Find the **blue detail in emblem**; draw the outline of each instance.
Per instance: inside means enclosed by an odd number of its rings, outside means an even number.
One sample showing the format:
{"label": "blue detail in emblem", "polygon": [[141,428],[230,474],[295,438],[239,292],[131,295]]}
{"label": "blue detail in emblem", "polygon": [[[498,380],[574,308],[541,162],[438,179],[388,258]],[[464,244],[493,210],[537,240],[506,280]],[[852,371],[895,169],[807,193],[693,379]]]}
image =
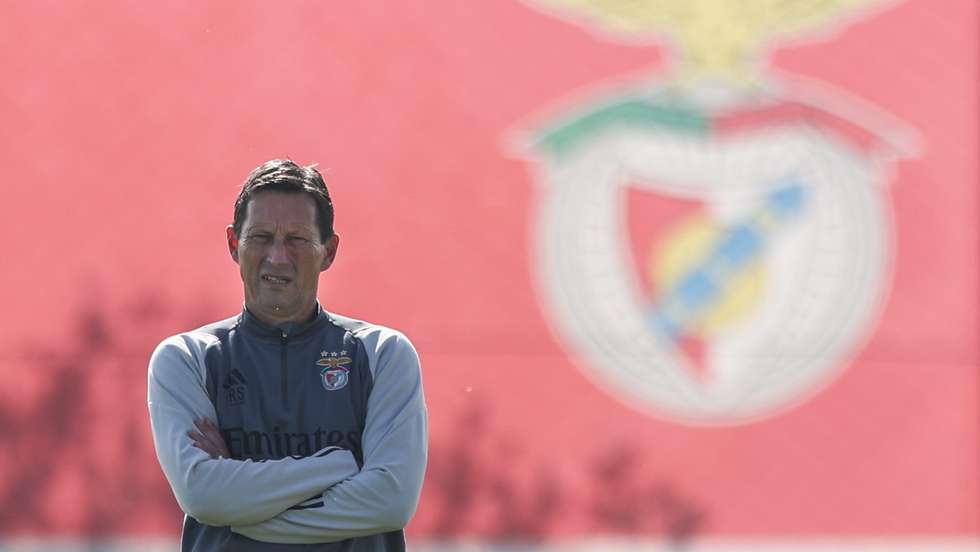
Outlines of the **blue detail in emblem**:
{"label": "blue detail in emblem", "polygon": [[349,369],[342,367],[335,367],[337,368],[325,367],[321,372],[321,382],[326,390],[331,391],[335,391],[341,389],[347,385],[349,378]]}
{"label": "blue detail in emblem", "polygon": [[709,258],[708,263],[713,266],[737,268],[742,265],[746,264],[755,258],[762,247],[764,237],[754,228],[749,224],[742,223],[735,226],[727,232],[713,254],[713,258]]}
{"label": "blue detail in emblem", "polygon": [[767,246],[774,238],[773,234],[779,228],[778,224],[786,222],[802,213],[806,202],[805,190],[796,177],[786,177],[780,182],[780,186],[766,196],[760,209],[746,219],[725,229],[718,241],[698,265],[692,267],[672,287],[661,294],[658,301],[648,310],[647,321],[659,335],[671,341],[686,332],[692,321],[712,307],[719,298],[730,280],[744,272],[764,254]]}
{"label": "blue detail in emblem", "polygon": [[793,184],[780,188],[770,194],[767,199],[767,204],[771,207],[771,211],[782,218],[793,215],[798,215],[802,210],[805,198],[804,189],[798,184]]}
{"label": "blue detail in emblem", "polygon": [[699,270],[689,273],[679,284],[676,289],[676,293],[681,304],[688,308],[694,309],[699,308],[709,303],[713,298],[717,296],[719,289],[708,272]]}

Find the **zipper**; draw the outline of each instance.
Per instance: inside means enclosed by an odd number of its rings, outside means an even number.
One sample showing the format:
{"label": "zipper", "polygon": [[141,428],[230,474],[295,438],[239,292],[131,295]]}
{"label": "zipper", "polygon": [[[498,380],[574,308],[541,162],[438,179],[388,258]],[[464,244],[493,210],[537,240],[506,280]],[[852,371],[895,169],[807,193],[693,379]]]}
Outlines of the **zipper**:
{"label": "zipper", "polygon": [[285,408],[288,410],[288,376],[287,353],[287,343],[288,337],[286,332],[284,329],[281,333],[281,372],[282,378],[281,382],[282,400]]}

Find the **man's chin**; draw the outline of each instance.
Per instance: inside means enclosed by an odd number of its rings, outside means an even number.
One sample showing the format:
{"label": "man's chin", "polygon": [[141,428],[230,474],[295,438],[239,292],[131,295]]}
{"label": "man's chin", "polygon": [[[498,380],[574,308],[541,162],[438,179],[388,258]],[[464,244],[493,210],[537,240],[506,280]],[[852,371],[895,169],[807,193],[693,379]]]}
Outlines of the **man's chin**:
{"label": "man's chin", "polygon": [[295,308],[292,301],[283,300],[286,298],[268,297],[264,297],[248,305],[251,309],[267,315],[277,316],[288,316]]}

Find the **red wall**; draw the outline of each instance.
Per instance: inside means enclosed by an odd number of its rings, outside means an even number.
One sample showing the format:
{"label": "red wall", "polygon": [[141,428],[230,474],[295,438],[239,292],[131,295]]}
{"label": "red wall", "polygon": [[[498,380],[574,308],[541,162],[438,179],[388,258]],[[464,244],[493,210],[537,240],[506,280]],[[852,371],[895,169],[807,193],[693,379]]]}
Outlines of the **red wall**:
{"label": "red wall", "polygon": [[552,331],[534,280],[534,233],[538,198],[533,165],[506,150],[507,135],[578,91],[626,74],[663,74],[667,52],[658,46],[620,43],[514,1],[471,3],[434,0],[418,3],[236,2],[7,2],[0,18],[0,234],[3,238],[0,347],[0,535],[176,535],[180,514],[154,457],[145,406],[145,368],[149,353],[161,338],[231,314],[241,307],[241,287],[223,239],[238,186],[251,168],[274,156],[321,165],[335,198],[341,245],[338,261],[321,280],[320,299],[329,310],[399,328],[411,337],[421,354],[431,421],[431,461],[420,509],[409,530],[414,537],[549,538],[605,533],[664,535],[693,515],[692,530],[711,535],[978,535],[980,508],[978,477],[978,381],[977,6],[971,0],[910,0],[854,23],[825,39],[776,50],[771,67],[831,84],[900,118],[922,138],[922,153],[896,164],[887,196],[894,219],[894,261],[887,300],[854,359],[830,385],[795,408],[753,424],[696,428],[632,409],[577,368],[572,354]]}

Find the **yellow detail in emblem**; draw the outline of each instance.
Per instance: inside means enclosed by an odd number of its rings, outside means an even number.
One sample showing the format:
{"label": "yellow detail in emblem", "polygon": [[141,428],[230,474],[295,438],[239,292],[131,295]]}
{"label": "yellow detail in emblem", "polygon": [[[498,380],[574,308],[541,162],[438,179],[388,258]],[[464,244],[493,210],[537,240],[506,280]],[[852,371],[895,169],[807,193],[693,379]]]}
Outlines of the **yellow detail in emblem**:
{"label": "yellow detail in emblem", "polygon": [[839,25],[860,12],[877,5],[888,4],[887,0],[572,0],[532,0],[537,4],[548,7],[579,21],[631,40],[658,42],[666,38],[673,43],[680,80],[696,80],[704,77],[732,82],[746,82],[754,77],[764,48],[776,39],[794,38]]}
{"label": "yellow detail in emblem", "polygon": [[[724,236],[724,229],[708,216],[701,215],[690,218],[674,227],[652,249],[648,264],[648,275],[658,296],[671,294],[673,290],[693,273],[711,265],[711,257]],[[709,338],[747,318],[762,297],[765,281],[765,269],[761,257],[745,265],[735,272],[711,278],[717,289],[717,295],[701,308],[669,313],[671,317],[681,323],[684,334],[705,339]]]}

